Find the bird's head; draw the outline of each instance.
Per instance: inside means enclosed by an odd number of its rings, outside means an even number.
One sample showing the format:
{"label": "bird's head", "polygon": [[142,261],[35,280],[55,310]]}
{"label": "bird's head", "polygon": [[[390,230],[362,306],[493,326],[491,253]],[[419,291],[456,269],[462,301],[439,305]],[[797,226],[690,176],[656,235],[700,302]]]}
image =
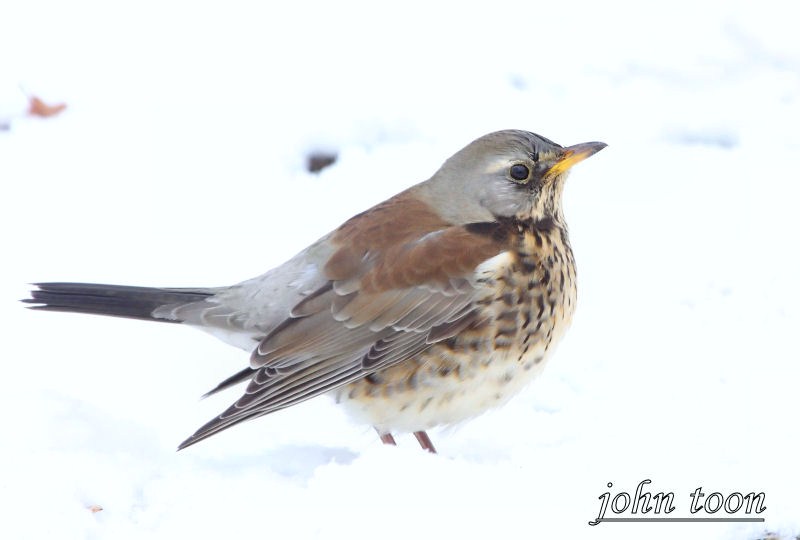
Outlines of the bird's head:
{"label": "bird's head", "polygon": [[442,216],[454,223],[494,221],[504,218],[529,219],[538,220],[548,218],[561,221],[561,196],[565,179],[571,167],[605,147],[603,142],[591,142],[565,147],[534,133],[516,130],[506,130],[491,133],[477,139],[449,158],[435,175],[420,187],[432,195]]}

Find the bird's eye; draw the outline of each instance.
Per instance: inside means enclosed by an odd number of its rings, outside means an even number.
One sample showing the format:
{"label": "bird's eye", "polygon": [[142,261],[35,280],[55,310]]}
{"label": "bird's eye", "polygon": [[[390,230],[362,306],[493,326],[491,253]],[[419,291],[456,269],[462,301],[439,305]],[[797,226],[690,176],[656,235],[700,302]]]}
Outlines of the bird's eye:
{"label": "bird's eye", "polygon": [[527,180],[530,174],[529,168],[525,165],[521,164],[516,164],[510,167],[509,172],[510,176],[513,180],[521,182]]}

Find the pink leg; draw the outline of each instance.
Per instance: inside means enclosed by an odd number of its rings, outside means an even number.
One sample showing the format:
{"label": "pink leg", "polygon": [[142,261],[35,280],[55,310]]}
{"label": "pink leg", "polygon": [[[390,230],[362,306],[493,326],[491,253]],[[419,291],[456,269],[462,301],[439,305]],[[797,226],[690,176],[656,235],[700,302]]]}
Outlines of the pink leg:
{"label": "pink leg", "polygon": [[419,443],[423,449],[435,454],[437,453],[435,448],[431,440],[425,431],[415,431],[414,435]]}
{"label": "pink leg", "polygon": [[396,442],[394,438],[391,434],[392,433],[380,434],[379,432],[380,441],[384,444],[396,446]]}

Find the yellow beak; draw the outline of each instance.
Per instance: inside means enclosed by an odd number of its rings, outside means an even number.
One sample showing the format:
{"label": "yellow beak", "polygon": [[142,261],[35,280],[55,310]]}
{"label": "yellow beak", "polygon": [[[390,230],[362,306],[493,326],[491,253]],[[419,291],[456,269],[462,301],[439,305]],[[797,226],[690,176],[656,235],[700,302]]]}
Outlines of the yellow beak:
{"label": "yellow beak", "polygon": [[546,172],[545,177],[552,177],[563,173],[579,162],[593,155],[608,145],[602,142],[589,142],[575,145],[565,148],[562,155]]}

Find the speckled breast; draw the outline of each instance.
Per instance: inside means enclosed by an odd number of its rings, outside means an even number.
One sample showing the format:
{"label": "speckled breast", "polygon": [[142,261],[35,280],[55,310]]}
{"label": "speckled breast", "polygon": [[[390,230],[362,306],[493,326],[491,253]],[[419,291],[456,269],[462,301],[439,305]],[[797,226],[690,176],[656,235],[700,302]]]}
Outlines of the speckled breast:
{"label": "speckled breast", "polygon": [[375,426],[381,433],[418,431],[441,425],[458,423],[504,403],[540,373],[549,355],[569,325],[576,304],[576,278],[574,261],[565,228],[551,226],[547,228],[519,227],[514,248],[487,261],[476,269],[475,279],[485,292],[478,303],[482,321],[452,338],[435,344],[418,356],[376,373],[337,390],[333,396],[357,419]]}

